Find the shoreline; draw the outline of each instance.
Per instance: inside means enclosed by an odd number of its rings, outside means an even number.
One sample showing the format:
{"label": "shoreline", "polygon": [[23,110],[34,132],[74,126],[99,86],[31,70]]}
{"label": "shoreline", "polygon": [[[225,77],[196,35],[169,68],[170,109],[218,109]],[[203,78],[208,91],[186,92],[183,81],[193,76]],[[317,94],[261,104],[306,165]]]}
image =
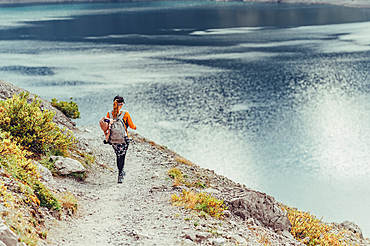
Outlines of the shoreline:
{"label": "shoreline", "polygon": [[[370,8],[370,1],[366,0],[351,0],[353,1],[347,0],[242,0],[242,2],[251,2],[272,3],[295,4],[318,5],[329,5],[346,7],[361,8]],[[170,0],[119,0],[115,1],[109,0],[21,0],[17,1],[11,0],[0,0],[0,7],[6,5],[13,6],[18,5],[29,4],[33,5],[44,4],[60,4],[79,3],[83,4],[84,3],[131,3],[140,2],[163,1],[172,1]],[[213,1],[226,2],[229,0],[210,0]],[[191,0],[184,0],[187,1],[193,1]],[[240,0],[233,0],[238,1]]]}

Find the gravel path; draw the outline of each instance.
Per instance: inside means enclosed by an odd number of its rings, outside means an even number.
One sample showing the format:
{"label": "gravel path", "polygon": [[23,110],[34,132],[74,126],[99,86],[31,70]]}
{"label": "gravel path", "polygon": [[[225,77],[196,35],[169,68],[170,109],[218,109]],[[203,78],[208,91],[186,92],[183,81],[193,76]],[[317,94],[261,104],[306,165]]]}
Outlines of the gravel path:
{"label": "gravel path", "polygon": [[117,173],[114,153],[111,146],[102,144],[103,134],[98,126],[84,126],[77,135],[86,151],[92,151],[96,157],[96,164],[90,168],[85,182],[67,178],[55,178],[56,183],[53,188],[60,190],[69,190],[78,198],[79,206],[78,214],[72,217],[63,217],[61,221],[55,221],[48,234],[48,239],[39,245],[213,245],[266,245],[261,242],[266,238],[277,241],[274,245],[299,245],[299,243],[291,238],[278,235],[269,230],[252,224],[248,224],[237,217],[232,216],[223,220],[219,220],[209,217],[205,219],[188,210],[170,205],[171,194],[182,191],[181,189],[172,187],[173,181],[168,177],[167,172],[176,162],[171,155],[173,152],[161,150],[152,143],[144,141],[135,134],[131,134],[135,141],[130,145],[126,159],[125,169],[126,175],[122,184],[117,184]]}
{"label": "gravel path", "polygon": [[170,205],[170,192],[150,192],[153,187],[171,186],[171,182],[166,174],[167,168],[161,165],[168,162],[164,157],[159,155],[154,147],[152,151],[147,151],[147,148],[143,148],[143,144],[132,143],[127,154],[125,167],[126,175],[123,184],[117,184],[117,173],[114,153],[111,146],[102,144],[103,138],[101,130],[94,126],[90,126],[80,135],[80,139],[86,139],[89,147],[97,157],[97,165],[90,170],[87,178],[83,183],[70,179],[57,179],[59,186],[68,190],[77,195],[80,206],[79,216],[74,219],[67,218],[54,229],[49,232],[51,241],[57,245],[161,245],[165,239],[167,245],[178,245],[186,243],[186,239],[179,239],[183,230],[190,229],[188,221],[179,218],[179,209]]}
{"label": "gravel path", "polygon": [[[195,213],[180,207],[171,206],[171,194],[178,193],[186,187],[173,187],[173,180],[169,178],[167,173],[170,168],[176,166],[190,175],[189,171],[207,178],[213,187],[231,196],[234,191],[239,191],[243,186],[215,173],[210,170],[178,162],[175,158],[177,154],[142,138],[138,134],[130,133],[135,142],[130,144],[125,165],[126,176],[122,184],[117,184],[117,171],[114,152],[111,146],[103,144],[103,134],[98,126],[84,126],[75,134],[80,141],[80,147],[88,152],[92,152],[96,158],[94,165],[89,168],[88,176],[84,182],[68,178],[55,178],[54,189],[61,191],[67,190],[73,193],[78,199],[79,209],[76,215],[63,217],[60,221],[55,220],[50,226],[47,240],[40,241],[39,245],[135,245],[226,245],[246,245],[250,246],[269,245],[304,245],[297,241],[289,234],[278,234],[269,229],[258,226],[251,220],[246,221],[230,213],[222,221],[209,216],[205,218]],[[347,245],[370,245],[369,242],[351,236],[350,239],[355,243]]]}

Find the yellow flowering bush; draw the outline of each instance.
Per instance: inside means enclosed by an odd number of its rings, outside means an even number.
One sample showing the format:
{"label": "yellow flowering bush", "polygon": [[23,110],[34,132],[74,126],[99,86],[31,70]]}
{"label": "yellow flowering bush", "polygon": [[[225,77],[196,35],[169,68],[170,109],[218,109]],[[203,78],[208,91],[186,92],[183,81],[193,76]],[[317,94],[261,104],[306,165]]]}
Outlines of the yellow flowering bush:
{"label": "yellow flowering bush", "polygon": [[292,224],[291,234],[299,241],[307,245],[313,245],[334,246],[338,246],[345,245],[339,241],[341,234],[337,235],[329,232],[333,228],[323,223],[322,224],[322,219],[318,219],[313,215],[308,212],[303,212],[296,209],[285,206],[281,206],[287,213],[288,218]]}
{"label": "yellow flowering bush", "polygon": [[[56,210],[60,210],[60,206],[59,203],[52,193],[38,180],[39,174],[37,170],[37,166],[33,163],[31,159],[26,158],[29,152],[21,149],[11,138],[10,133],[5,133],[0,131],[0,167],[4,168],[12,177],[16,179],[21,181],[24,186],[28,186],[30,188],[24,188],[25,191],[30,200],[35,202],[36,204]],[[37,199],[34,199],[36,195]]]}
{"label": "yellow flowering bush", "polygon": [[71,132],[64,129],[60,130],[52,120],[55,113],[47,110],[41,111],[40,106],[41,101],[35,97],[29,105],[27,102],[29,93],[23,93],[23,92],[18,95],[14,95],[13,98],[4,101],[0,101],[0,129],[6,132],[9,132],[13,140],[20,144],[23,148],[32,152],[36,155],[44,154],[50,152],[56,152],[63,155],[67,155],[67,150],[71,147],[75,140]]}
{"label": "yellow flowering bush", "polygon": [[211,216],[219,218],[223,217],[223,211],[227,209],[222,200],[217,199],[208,194],[202,192],[200,193],[196,193],[190,190],[183,190],[181,195],[173,194],[171,196],[173,205],[178,206],[183,206],[188,209],[196,210],[204,214],[205,213]]}

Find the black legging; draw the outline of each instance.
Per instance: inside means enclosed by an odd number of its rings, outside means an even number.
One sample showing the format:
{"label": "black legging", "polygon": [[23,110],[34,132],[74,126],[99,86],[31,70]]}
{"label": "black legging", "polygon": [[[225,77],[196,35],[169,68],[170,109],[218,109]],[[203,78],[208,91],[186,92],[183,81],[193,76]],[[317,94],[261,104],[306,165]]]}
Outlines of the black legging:
{"label": "black legging", "polygon": [[119,172],[117,173],[121,174],[123,170],[125,162],[125,153],[124,155],[123,155],[118,156],[117,154],[117,167]]}

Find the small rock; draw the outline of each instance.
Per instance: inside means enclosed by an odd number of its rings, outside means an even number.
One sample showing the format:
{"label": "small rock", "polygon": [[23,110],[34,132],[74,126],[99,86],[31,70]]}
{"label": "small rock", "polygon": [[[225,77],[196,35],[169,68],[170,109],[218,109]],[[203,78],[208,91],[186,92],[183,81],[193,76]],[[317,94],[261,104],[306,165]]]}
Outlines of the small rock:
{"label": "small rock", "polygon": [[215,238],[217,239],[213,239],[212,238],[211,243],[216,246],[220,246],[224,245],[226,240],[223,238]]}
{"label": "small rock", "polygon": [[140,239],[150,239],[152,238],[148,235],[143,233],[138,233],[137,231],[136,236]]}
{"label": "small rock", "polygon": [[203,190],[203,192],[208,193],[213,195],[214,194],[218,194],[221,192],[219,190],[212,188],[207,188]]}
{"label": "small rock", "polygon": [[252,218],[248,218],[250,219],[247,219],[246,223],[250,225],[255,225],[254,219]]}

